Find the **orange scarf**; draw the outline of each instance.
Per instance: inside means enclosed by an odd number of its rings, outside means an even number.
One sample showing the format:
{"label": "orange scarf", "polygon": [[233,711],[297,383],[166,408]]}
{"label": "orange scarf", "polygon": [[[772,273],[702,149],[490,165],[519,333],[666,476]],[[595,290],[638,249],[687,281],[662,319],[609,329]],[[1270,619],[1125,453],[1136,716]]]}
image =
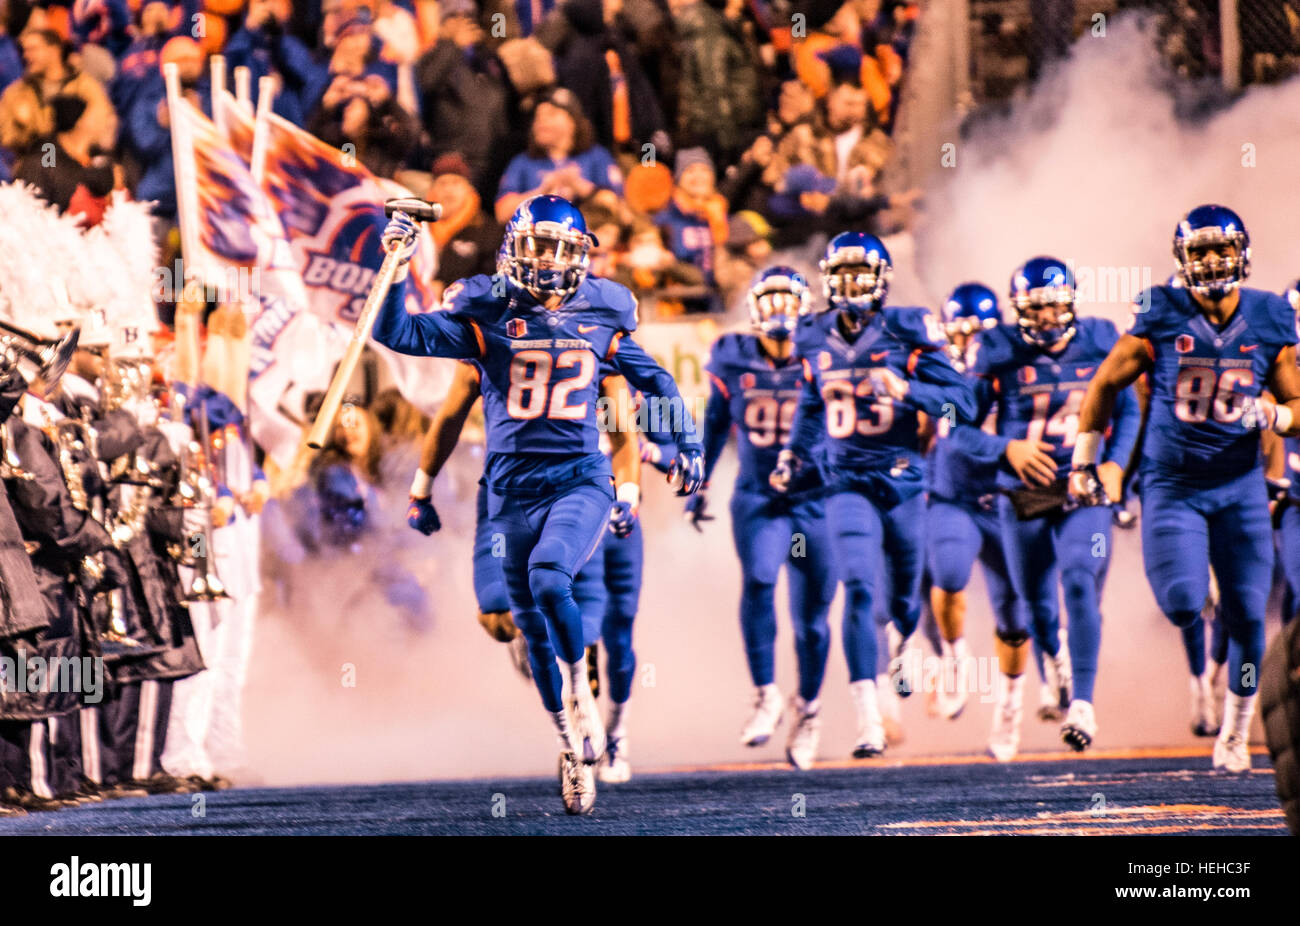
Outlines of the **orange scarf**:
{"label": "orange scarf", "polygon": [[705,219],[708,223],[715,246],[720,247],[726,243],[728,232],[727,199],[718,192],[698,199],[687,194],[679,188],[673,191],[673,200],[684,213]]}

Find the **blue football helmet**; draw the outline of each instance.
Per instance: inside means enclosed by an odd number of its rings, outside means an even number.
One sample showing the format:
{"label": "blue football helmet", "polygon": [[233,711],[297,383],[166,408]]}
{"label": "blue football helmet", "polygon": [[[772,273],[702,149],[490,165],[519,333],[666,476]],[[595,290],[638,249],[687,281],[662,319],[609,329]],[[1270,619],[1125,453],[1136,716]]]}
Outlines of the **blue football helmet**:
{"label": "blue football helmet", "polygon": [[579,209],[563,198],[552,195],[539,195],[528,198],[519,205],[508,222],[497,262],[497,272],[541,302],[556,294],[566,299],[574,294],[586,277],[591,247],[598,246],[595,236],[590,233]]}
{"label": "blue football helmet", "polygon": [[[1001,313],[996,295],[992,289],[980,283],[970,282],[959,285],[954,289],[945,302],[941,312],[943,330],[948,342],[946,352],[954,364],[963,365],[969,339],[980,330],[992,328],[1001,322]],[[961,343],[956,342],[958,337],[962,338]]]}
{"label": "blue football helmet", "polygon": [[[1017,324],[1025,342],[1044,348],[1052,348],[1062,345],[1074,335],[1076,329],[1074,312],[1075,292],[1075,280],[1069,267],[1061,260],[1050,257],[1035,257],[1020,266],[1012,275],[1009,294],[1011,303],[1017,314]],[[1041,320],[1033,313],[1047,307],[1056,307],[1055,319],[1047,321]]]}
{"label": "blue football helmet", "polygon": [[[1249,235],[1240,217],[1229,208],[1210,204],[1195,207],[1177,224],[1173,239],[1173,251],[1183,282],[1195,294],[1217,300],[1222,299],[1245,281],[1249,274],[1250,254]],[[1208,260],[1212,253],[1216,259]]]}
{"label": "blue football helmet", "polygon": [[776,340],[784,340],[790,337],[799,317],[809,313],[811,302],[811,291],[807,280],[802,273],[789,266],[777,265],[763,270],[757,274],[749,290],[747,299],[752,325],[756,332]]}
{"label": "blue football helmet", "polygon": [[824,294],[831,308],[846,311],[861,322],[883,306],[892,274],[892,266],[890,256],[884,244],[875,236],[859,232],[843,232],[832,238],[819,265],[822,274]]}

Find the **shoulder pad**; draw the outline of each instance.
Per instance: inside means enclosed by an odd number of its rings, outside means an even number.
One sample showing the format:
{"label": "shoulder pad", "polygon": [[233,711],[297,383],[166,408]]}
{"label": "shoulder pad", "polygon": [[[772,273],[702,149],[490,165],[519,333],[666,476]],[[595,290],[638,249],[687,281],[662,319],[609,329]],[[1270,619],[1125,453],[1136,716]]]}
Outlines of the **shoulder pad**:
{"label": "shoulder pad", "polygon": [[718,371],[727,366],[735,364],[743,359],[744,351],[744,334],[737,332],[729,332],[721,335],[714,341],[710,349],[706,365],[711,370]]}
{"label": "shoulder pad", "polygon": [[492,319],[499,315],[506,303],[505,295],[493,292],[494,278],[483,273],[465,279],[455,281],[444,289],[441,305],[443,311],[469,316],[477,320]]}
{"label": "shoulder pad", "polygon": [[810,351],[815,350],[824,342],[828,325],[827,319],[833,319],[836,312],[829,310],[825,312],[806,315],[801,317],[794,331],[793,338],[796,354],[805,354]]}
{"label": "shoulder pad", "polygon": [[1296,313],[1285,298],[1266,291],[1250,289],[1242,289],[1242,308],[1248,312],[1247,319],[1253,331],[1257,333],[1261,340],[1272,344],[1287,345],[1296,343],[1298,330]]}
{"label": "shoulder pad", "polygon": [[887,307],[883,310],[883,320],[886,330],[910,346],[928,349],[938,349],[946,342],[936,320],[927,308],[919,307]]}
{"label": "shoulder pad", "polygon": [[1118,339],[1118,330],[1114,323],[1108,319],[1094,316],[1079,319],[1079,324],[1082,330],[1101,351],[1108,353],[1113,348]]}
{"label": "shoulder pad", "polygon": [[608,318],[602,318],[602,322],[611,326],[630,333],[637,329],[638,317],[638,303],[631,291],[624,286],[611,280],[591,277],[586,277],[583,287],[591,309]]}
{"label": "shoulder pad", "polygon": [[1131,316],[1125,329],[1125,333],[1140,337],[1148,337],[1157,336],[1170,327],[1180,325],[1188,313],[1183,299],[1178,298],[1179,291],[1163,285],[1156,285],[1143,290],[1135,299]]}
{"label": "shoulder pad", "polygon": [[974,368],[973,372],[978,375],[987,375],[1007,366],[1014,364],[1016,360],[1019,332],[1010,325],[1004,323],[977,333],[977,345]]}

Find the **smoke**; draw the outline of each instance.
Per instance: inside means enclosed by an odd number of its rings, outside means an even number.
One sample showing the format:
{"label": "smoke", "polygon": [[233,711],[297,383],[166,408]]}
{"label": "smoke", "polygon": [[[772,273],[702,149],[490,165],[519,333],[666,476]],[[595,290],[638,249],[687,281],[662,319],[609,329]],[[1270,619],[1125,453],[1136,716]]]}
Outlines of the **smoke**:
{"label": "smoke", "polygon": [[[1300,214],[1294,165],[1300,162],[1300,138],[1280,114],[1300,111],[1300,83],[1250,90],[1233,106],[1197,123],[1180,120],[1149,36],[1133,18],[1113,20],[1105,38],[1082,38],[1068,61],[1001,117],[986,120],[954,141],[956,166],[938,171],[914,246],[895,249],[902,266],[895,302],[935,305],[959,282],[976,278],[1002,292],[1014,266],[1042,252],[1073,261],[1084,285],[1090,273],[1095,294],[1082,308],[1124,323],[1130,281],[1161,283],[1173,271],[1170,238],[1177,219],[1198,202],[1220,201],[1241,213],[1254,240],[1252,284],[1277,291],[1300,272],[1294,258],[1293,216]],[[535,690],[513,673],[506,649],[479,629],[470,579],[473,495],[482,453],[466,446],[457,452],[437,502],[448,526],[426,541],[391,515],[402,559],[431,592],[435,622],[428,633],[411,632],[371,577],[367,559],[336,559],[294,579],[299,592],[287,606],[274,601],[268,587],[251,669],[245,721],[253,773],[270,784],[379,781],[554,772],[555,737]],[[740,579],[726,506],[735,471],[730,449],[713,480],[712,506],[717,517],[698,534],[681,520],[681,504],[648,469],[642,518],[646,536],[644,585],[635,637],[639,665],[628,714],[632,763],[642,769],[736,761],[781,761],[789,717],[768,746],[749,750],[737,741],[753,699],[738,622]],[[1099,748],[1208,745],[1189,733],[1185,661],[1177,632],[1158,611],[1142,572],[1138,532],[1116,531],[1103,603],[1104,625],[1096,701]],[[920,693],[902,705],[907,742],[892,752],[901,756],[982,753],[993,708],[978,691],[956,722],[928,717]],[[823,695],[822,758],[848,759],[855,731],[840,633],[841,598],[831,609],[833,638]],[[966,637],[976,658],[993,657],[993,622],[978,567],[970,587]],[[1061,751],[1057,725],[1036,720],[1037,684],[1027,686],[1022,751]],[[777,682],[787,694],[797,690],[794,656],[783,581],[778,596]]]}
{"label": "smoke", "polygon": [[1086,35],[1075,44],[1071,58],[1013,104],[1007,116],[985,119],[964,138],[952,137],[954,166],[932,172],[936,185],[926,193],[926,221],[917,234],[917,272],[923,287],[908,297],[934,307],[960,282],[979,279],[1004,294],[1013,268],[1030,257],[1044,253],[1075,262],[1085,291],[1091,275],[1096,291],[1082,293],[1083,310],[1124,323],[1132,294],[1109,282],[1123,276],[1160,284],[1175,270],[1170,244],[1176,222],[1194,205],[1218,201],[1242,215],[1253,241],[1251,285],[1279,292],[1300,273],[1294,246],[1300,191],[1294,181],[1294,165],[1300,161],[1300,137],[1281,115],[1300,106],[1300,82],[1251,89],[1229,107],[1201,120],[1179,118],[1174,90],[1184,99],[1199,88],[1177,85],[1156,54],[1152,30],[1134,15],[1113,19],[1104,37]]}

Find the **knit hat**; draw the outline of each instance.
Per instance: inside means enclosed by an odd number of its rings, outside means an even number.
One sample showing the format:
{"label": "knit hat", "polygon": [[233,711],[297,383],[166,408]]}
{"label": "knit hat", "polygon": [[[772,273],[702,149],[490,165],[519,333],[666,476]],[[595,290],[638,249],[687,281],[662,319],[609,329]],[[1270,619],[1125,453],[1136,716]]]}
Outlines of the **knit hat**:
{"label": "knit hat", "polygon": [[706,150],[701,147],[682,149],[677,154],[674,167],[674,181],[679,182],[683,173],[687,168],[696,164],[704,164],[716,173],[716,169],[712,160]]}
{"label": "knit hat", "polygon": [[463,156],[458,152],[448,152],[435,159],[431,166],[431,172],[434,178],[448,174],[455,174],[472,181],[472,170]]}

